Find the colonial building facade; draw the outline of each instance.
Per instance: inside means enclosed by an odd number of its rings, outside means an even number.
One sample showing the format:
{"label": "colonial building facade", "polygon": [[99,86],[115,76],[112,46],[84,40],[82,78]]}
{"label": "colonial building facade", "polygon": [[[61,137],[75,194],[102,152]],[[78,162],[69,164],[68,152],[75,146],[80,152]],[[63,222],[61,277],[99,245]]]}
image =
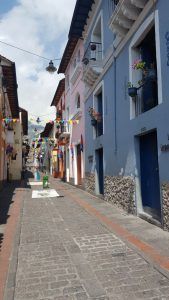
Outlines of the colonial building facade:
{"label": "colonial building facade", "polygon": [[[169,230],[169,174],[168,170],[169,156],[169,146],[168,117],[169,106],[167,77],[169,73],[169,59],[168,48],[169,42],[168,19],[169,2],[165,0],[77,0],[71,24],[67,43],[58,72],[65,74],[65,86],[61,94],[57,92],[57,112],[61,111],[61,119],[79,121],[77,125],[73,122],[66,133],[67,143],[64,149],[64,164],[66,180],[76,184],[83,183],[86,190],[100,196],[105,200],[121,207],[128,212],[136,214]],[[64,92],[64,106],[60,106],[61,100]]]}
{"label": "colonial building facade", "polygon": [[27,111],[19,108],[18,98],[17,91],[17,83],[16,74],[15,63],[4,57],[0,55],[0,187],[8,180],[21,180],[22,162],[22,141],[23,135],[27,134],[27,126],[28,122],[27,115]]}
{"label": "colonial building facade", "polygon": [[84,123],[84,83],[82,80],[83,71],[82,64],[82,59],[84,54],[83,49],[83,41],[77,38],[79,37],[73,38],[71,37],[75,27],[72,20],[71,28],[69,34],[69,39],[66,46],[59,68],[58,73],[65,73],[65,115],[66,119],[69,129],[70,134],[69,147],[66,152],[66,168],[67,172],[66,176],[66,180],[76,185],[83,185],[84,183]]}
{"label": "colonial building facade", "polygon": [[[168,166],[169,156],[168,152],[169,146],[168,142],[169,136],[168,129],[168,110],[169,106],[168,97],[167,75],[169,71],[168,54],[168,44],[169,38],[167,16],[169,5],[167,0],[132,0],[106,1],[102,0],[85,2],[77,0],[70,30],[72,33],[71,38],[79,38],[83,39],[84,55],[82,59],[83,67],[82,79],[85,85],[84,93],[85,113],[85,186],[87,190],[98,195],[103,195],[104,199],[124,208],[128,212],[136,213],[141,216],[162,225],[165,228],[169,228],[169,216],[168,209],[169,202],[168,193],[169,179]],[[79,30],[77,25],[80,17]]]}

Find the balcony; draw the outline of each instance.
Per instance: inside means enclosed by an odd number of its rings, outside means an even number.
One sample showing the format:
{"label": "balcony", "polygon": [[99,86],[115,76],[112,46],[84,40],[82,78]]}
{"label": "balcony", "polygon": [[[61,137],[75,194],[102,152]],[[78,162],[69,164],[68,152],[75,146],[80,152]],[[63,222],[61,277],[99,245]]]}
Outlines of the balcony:
{"label": "balcony", "polygon": [[73,85],[74,85],[80,75],[82,67],[81,62],[78,62],[75,68],[70,80],[72,84]]}
{"label": "balcony", "polygon": [[63,124],[65,125],[61,125],[61,131],[60,138],[68,138],[70,135],[70,125],[68,124]]}
{"label": "balcony", "polygon": [[102,43],[90,42],[86,50],[82,61],[83,63],[83,81],[89,85],[89,86],[93,86],[93,84],[94,84],[101,73],[103,69],[102,54]]}
{"label": "balcony", "polygon": [[[117,1],[114,0],[114,6],[115,8],[111,17],[110,22],[110,28],[117,36],[116,42],[118,39],[118,43],[119,42],[124,38],[131,28],[134,23],[138,18],[145,6],[149,1],[150,0],[121,0]],[[117,45],[115,41],[114,46],[117,47]]]}

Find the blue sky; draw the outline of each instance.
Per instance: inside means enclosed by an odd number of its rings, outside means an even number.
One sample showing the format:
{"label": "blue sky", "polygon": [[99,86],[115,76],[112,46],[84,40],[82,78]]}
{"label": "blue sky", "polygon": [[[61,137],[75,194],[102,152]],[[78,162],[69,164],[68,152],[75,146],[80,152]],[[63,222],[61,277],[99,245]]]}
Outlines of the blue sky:
{"label": "blue sky", "polygon": [[[62,56],[67,40],[68,33],[76,0],[4,0],[0,0],[0,40],[38,54],[45,57],[53,58],[57,58]],[[50,114],[46,117],[46,121],[50,119],[54,116],[54,109],[50,107],[53,97],[59,81],[63,76],[56,73],[53,75],[48,74],[45,69],[48,64],[48,61],[35,57],[0,43],[0,54],[15,62],[18,84],[18,93],[20,106],[28,110],[29,114],[38,115]]]}
{"label": "blue sky", "polygon": [[0,7],[0,15],[1,15],[7,12],[11,9],[13,9],[11,8],[17,4],[17,1],[15,0],[1,0]]}

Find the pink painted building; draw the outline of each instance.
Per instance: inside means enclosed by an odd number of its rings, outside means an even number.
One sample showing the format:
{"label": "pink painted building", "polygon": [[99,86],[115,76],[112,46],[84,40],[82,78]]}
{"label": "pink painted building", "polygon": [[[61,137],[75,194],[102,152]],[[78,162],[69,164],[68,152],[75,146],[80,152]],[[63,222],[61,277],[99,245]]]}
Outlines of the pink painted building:
{"label": "pink painted building", "polygon": [[65,105],[66,117],[70,124],[69,125],[70,136],[69,147],[66,152],[66,177],[67,181],[72,183],[76,185],[82,185],[84,178],[84,139],[84,97],[83,99],[84,91],[84,83],[82,80],[82,59],[84,54],[83,45],[83,41],[77,38],[73,39],[70,38],[67,43],[59,68],[58,73],[65,73]]}

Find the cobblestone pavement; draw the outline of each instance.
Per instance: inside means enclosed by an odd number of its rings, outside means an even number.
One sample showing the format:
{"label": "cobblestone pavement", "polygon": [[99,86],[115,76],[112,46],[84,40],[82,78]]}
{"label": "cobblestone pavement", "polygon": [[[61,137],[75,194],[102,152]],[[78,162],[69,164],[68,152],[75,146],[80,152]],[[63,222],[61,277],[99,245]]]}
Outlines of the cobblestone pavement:
{"label": "cobblestone pavement", "polygon": [[[88,213],[71,198],[68,194],[72,195],[76,193],[76,189],[63,183],[60,186],[58,182],[57,189],[64,197],[39,199],[31,199],[32,190],[41,189],[37,187],[33,187],[27,190],[22,213],[20,233],[18,233],[19,239],[17,262],[17,270],[15,280],[10,281],[10,270],[9,273],[5,296],[5,300],[10,300],[12,290],[14,300],[81,300],[90,299],[106,300],[159,299],[164,300],[169,299],[169,279],[155,269],[136,252],[111,232],[96,218]],[[79,195],[84,196],[84,192],[80,190]]]}

